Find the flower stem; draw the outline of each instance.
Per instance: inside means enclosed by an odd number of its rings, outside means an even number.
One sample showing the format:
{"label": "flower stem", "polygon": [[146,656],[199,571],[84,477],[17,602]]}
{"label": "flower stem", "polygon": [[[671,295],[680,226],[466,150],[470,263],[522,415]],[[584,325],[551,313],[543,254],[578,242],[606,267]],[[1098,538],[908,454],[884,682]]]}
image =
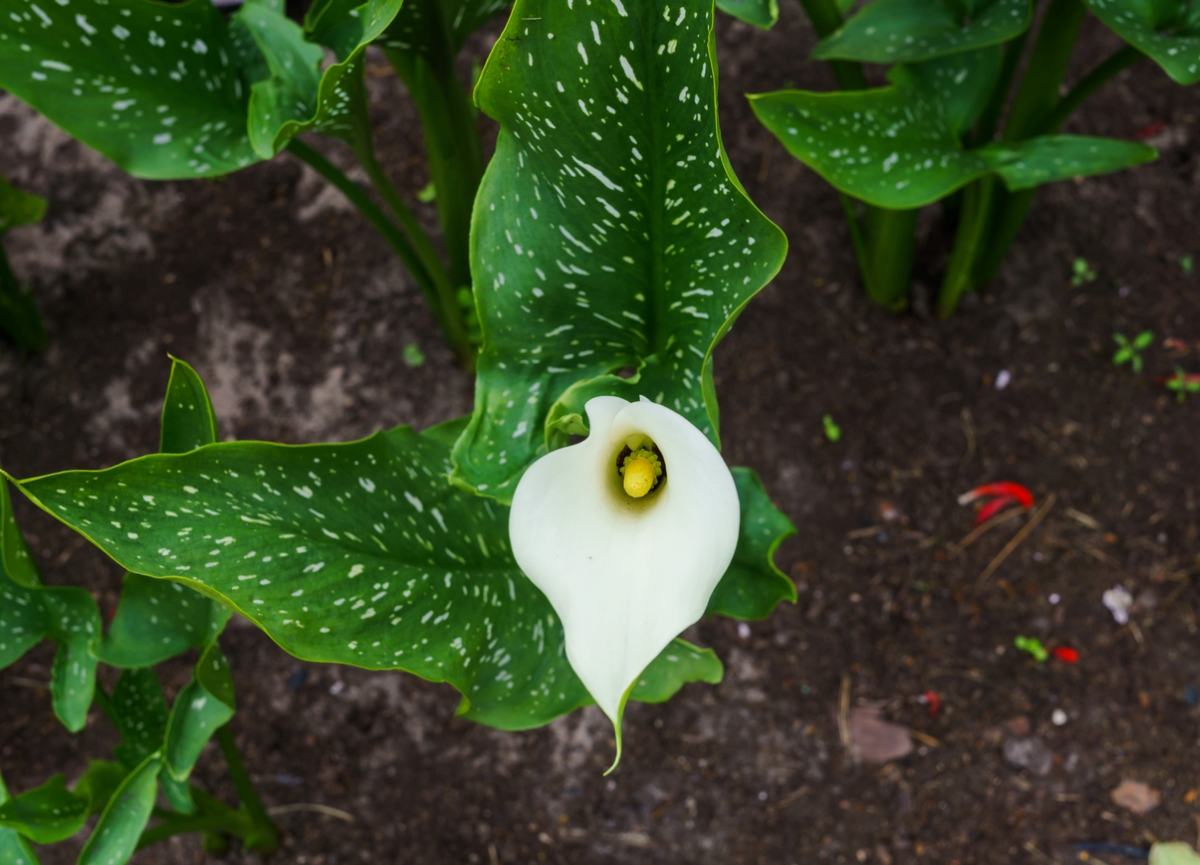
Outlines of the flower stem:
{"label": "flower stem", "polygon": [[278,831],[269,817],[243,764],[228,723],[217,729],[215,736],[226,762],[236,790],[251,824],[251,831],[244,835],[246,849],[267,853],[274,851],[279,845]]}
{"label": "flower stem", "polygon": [[972,287],[971,278],[973,265],[985,240],[991,201],[997,181],[995,177],[987,176],[968,185],[964,191],[962,208],[954,247],[946,271],[936,305],[936,315],[942,319],[948,318],[954,311],[963,293]]}

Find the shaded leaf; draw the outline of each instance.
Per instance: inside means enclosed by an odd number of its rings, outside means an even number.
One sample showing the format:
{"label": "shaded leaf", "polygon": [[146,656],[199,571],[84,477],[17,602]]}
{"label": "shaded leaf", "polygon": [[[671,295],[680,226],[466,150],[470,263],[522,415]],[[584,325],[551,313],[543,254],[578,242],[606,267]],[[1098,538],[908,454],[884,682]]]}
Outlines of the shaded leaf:
{"label": "shaded leaf", "polygon": [[716,0],[716,7],[725,13],[762,29],[770,29],[777,22],[779,15],[778,0]]}
{"label": "shaded leaf", "polygon": [[114,793],[129,773],[129,769],[120,763],[109,761],[88,759],[88,768],[76,783],[72,791],[76,796],[85,798],[88,802],[88,815],[101,813]]}
{"label": "shaded leaf", "polygon": [[46,200],[38,196],[20,191],[11,185],[4,177],[0,176],[0,235],[19,225],[34,224],[42,220],[46,207]]}
{"label": "shaded leaf", "polygon": [[568,6],[556,0],[520,0],[490,56],[476,90],[476,103],[502,125],[497,147],[478,194],[472,225],[472,273],[485,342],[478,363],[474,416],[453,451],[455,483],[508,502],[524,468],[551,445],[547,419],[581,411],[587,396],[599,392],[630,398],[615,373],[627,367],[641,370],[635,390],[680,412],[714,441],[719,442],[717,408],[712,382],[712,352],[743,306],[778,270],[786,249],[784,235],[751,204],[731,171],[720,142],[716,112],[711,3],[694,0],[668,7],[614,3]]}
{"label": "shaded leaf", "polygon": [[741,529],[733,561],[710,598],[706,612],[710,615],[718,614],[740,619],[762,619],[769,615],[778,603],[784,600],[796,602],[795,585],[774,564],[774,555],[779,545],[796,531],[790,520],[773,506],[757,474],[747,468],[736,467],[731,469],[738,492],[741,512]]}
{"label": "shaded leaf", "polygon": [[48,844],[58,842],[76,833],[85,823],[88,813],[88,800],[84,797],[76,796],[64,786],[63,775],[55,775],[42,785],[7,799],[0,806],[0,828],[9,828],[37,844]]}
{"label": "shaded leaf", "polygon": [[[39,865],[38,860],[28,841],[17,833],[15,829],[4,827],[0,829],[0,861],[10,865]],[[2,777],[0,778],[0,806],[10,799]]]}
{"label": "shaded leaf", "polygon": [[447,28],[454,54],[461,50],[468,36],[511,5],[510,0],[437,0],[436,5],[428,0],[406,0],[399,13],[379,41],[386,47],[422,54],[439,53],[441,38],[430,38],[430,28]]}
{"label": "shaded leaf", "polygon": [[157,792],[157,777],[161,762],[158,755],[152,755],[130,773],[114,793],[80,854],[77,865],[121,865],[132,855],[143,830],[149,821],[154,805]]}
{"label": "shaded leaf", "polygon": [[168,713],[158,678],[153,669],[128,669],[121,674],[110,699],[113,711],[112,719],[123,739],[114,749],[114,754],[127,770],[132,770],[138,766],[150,755],[161,750],[166,730]]}
{"label": "shaded leaf", "polygon": [[1092,13],[1123,39],[1150,57],[1177,83],[1188,85],[1200,82],[1200,2],[1183,0],[1160,0],[1156,2],[1141,0],[1083,0]]}
{"label": "shaded leaf", "polygon": [[165,753],[166,766],[176,780],[186,781],[202,750],[219,727],[226,723],[235,713],[234,692],[228,662],[215,641],[202,655],[196,666],[193,680],[180,691],[173,706],[167,727]]}
{"label": "shaded leaf", "polygon": [[875,0],[866,5],[840,28],[818,43],[811,56],[817,59],[838,59],[887,64],[923,61],[1006,42],[1027,30],[1032,20],[1032,3],[1028,0],[976,0],[962,4],[931,0]]}
{"label": "shaded leaf", "polygon": [[[372,669],[401,669],[454,685],[465,697],[459,712],[475,721],[510,730],[537,726],[590,700],[565,659],[561,627],[545,598],[516,567],[507,545],[507,508],[449,487],[443,477],[450,467],[446,448],[403,427],[355,443],[298,447],[251,442],[213,445],[182,455],[152,455],[100,472],[69,472],[24,482],[22,488],[39,504],[89,538],[125,567],[148,575],[182,581],[244,613],[288,652],[306,660],[345,663]],[[138,525],[137,533],[112,524],[110,506]]]}

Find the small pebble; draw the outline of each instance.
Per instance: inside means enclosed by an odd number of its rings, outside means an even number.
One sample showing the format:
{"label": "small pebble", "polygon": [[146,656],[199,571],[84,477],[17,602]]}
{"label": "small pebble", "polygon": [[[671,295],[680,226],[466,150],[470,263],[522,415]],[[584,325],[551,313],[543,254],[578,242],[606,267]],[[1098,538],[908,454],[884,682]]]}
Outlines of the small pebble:
{"label": "small pebble", "polygon": [[1011,375],[1009,371],[1003,368],[997,375],[995,381],[995,390],[1003,390],[1011,383]]}
{"label": "small pebble", "polygon": [[1052,605],[1057,605],[1061,600],[1061,596],[1057,593],[1053,593],[1049,595],[1048,601]]}
{"label": "small pebble", "polygon": [[748,639],[751,635],[751,630],[748,624],[744,622],[740,622],[737,627],[738,636],[742,639]]}
{"label": "small pebble", "polygon": [[758,794],[759,801],[766,801],[768,797],[768,793],[765,791],[760,791]]}
{"label": "small pebble", "polygon": [[343,681],[339,680],[334,682],[329,689],[329,693],[336,696],[342,692],[345,686]]}
{"label": "small pebble", "polygon": [[307,680],[308,673],[305,667],[300,667],[295,670],[289,678],[288,683],[289,688],[293,690],[299,690],[303,687]]}
{"label": "small pebble", "polygon": [[1183,690],[1183,698],[1186,705],[1190,707],[1194,707],[1200,704],[1200,694],[1194,686],[1188,685]]}
{"label": "small pebble", "polygon": [[1129,620],[1129,612],[1133,599],[1129,592],[1121,585],[1117,585],[1103,594],[1102,599],[1104,606],[1110,610],[1114,619],[1118,624],[1125,625]]}
{"label": "small pebble", "polygon": [[1066,724],[1068,719],[1067,714],[1061,709],[1055,709],[1052,714],[1051,719],[1054,725],[1058,726],[1062,726]]}

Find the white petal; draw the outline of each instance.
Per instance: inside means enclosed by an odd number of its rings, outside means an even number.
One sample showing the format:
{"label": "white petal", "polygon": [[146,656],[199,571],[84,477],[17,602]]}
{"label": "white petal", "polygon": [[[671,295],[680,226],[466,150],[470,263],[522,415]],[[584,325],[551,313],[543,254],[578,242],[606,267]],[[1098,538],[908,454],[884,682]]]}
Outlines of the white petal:
{"label": "white petal", "polygon": [[[739,531],[739,503],[733,479],[719,453],[700,431],[678,413],[649,401],[631,403],[616,397],[596,397],[586,404],[591,433],[584,442],[552,452],[533,464],[521,479],[513,498],[510,519],[511,550],[524,572],[546,594],[564,625],[567,657],[588,690],[619,731],[622,704],[637,678],[674,637],[701,618],[710,596],[733,558]],[[633,500],[623,492],[615,462],[627,436],[645,434],[660,448],[666,469],[666,480],[645,499]]]}

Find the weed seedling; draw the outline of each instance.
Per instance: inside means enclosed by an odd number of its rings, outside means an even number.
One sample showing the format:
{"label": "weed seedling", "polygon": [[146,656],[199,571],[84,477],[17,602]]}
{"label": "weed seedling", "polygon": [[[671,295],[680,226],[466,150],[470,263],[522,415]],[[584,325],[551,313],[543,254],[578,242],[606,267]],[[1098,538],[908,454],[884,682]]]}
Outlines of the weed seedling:
{"label": "weed seedling", "polygon": [[842,432],[840,428],[833,419],[831,415],[825,414],[822,419],[824,434],[828,441],[835,443],[840,440]]}
{"label": "weed seedling", "polygon": [[1073,272],[1072,279],[1072,286],[1078,287],[1096,280],[1097,274],[1086,259],[1078,257],[1073,261],[1072,268]]}
{"label": "weed seedling", "polygon": [[1153,331],[1145,330],[1140,333],[1131,341],[1121,333],[1113,333],[1114,340],[1119,346],[1112,359],[1113,365],[1120,366],[1128,362],[1135,373],[1140,374],[1143,368],[1143,360],[1141,351],[1153,344],[1154,335]]}
{"label": "weed seedling", "polygon": [[1194,267],[1194,257],[1190,254],[1184,254],[1179,259],[1179,265],[1182,272],[1186,275],[1193,273]]}
{"label": "weed seedling", "polygon": [[1177,400],[1180,404],[1185,403],[1188,394],[1200,393],[1200,374],[1189,374],[1177,366],[1175,374],[1159,379],[1159,383],[1168,389],[1175,392]]}

